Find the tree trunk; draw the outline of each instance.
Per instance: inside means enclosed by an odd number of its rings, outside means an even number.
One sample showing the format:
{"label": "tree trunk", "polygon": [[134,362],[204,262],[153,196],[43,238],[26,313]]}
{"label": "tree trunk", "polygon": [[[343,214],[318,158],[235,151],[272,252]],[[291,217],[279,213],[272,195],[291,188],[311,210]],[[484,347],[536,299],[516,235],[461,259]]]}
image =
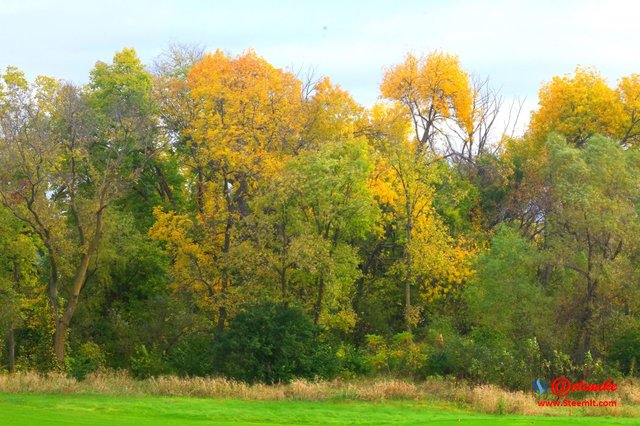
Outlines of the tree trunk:
{"label": "tree trunk", "polygon": [[224,331],[227,314],[227,312],[225,306],[220,306],[219,308],[218,319],[216,328],[219,333],[220,331],[220,333]]}
{"label": "tree trunk", "polygon": [[[8,367],[9,373],[13,373],[15,368],[15,346],[14,327],[13,318],[9,325],[7,340],[8,358]],[[18,294],[20,291],[20,263],[15,258],[13,261],[13,285],[14,289]]]}
{"label": "tree trunk", "polygon": [[286,306],[288,305],[287,296],[287,284],[286,269],[286,265],[282,264],[279,273],[280,277],[281,295],[283,304]]}
{"label": "tree trunk", "polygon": [[107,206],[102,206],[96,214],[95,233],[83,256],[75,274],[71,294],[63,315],[60,319],[56,319],[56,327],[54,339],[54,349],[57,361],[62,366],[64,362],[64,356],[66,337],[70,324],[78,304],[80,293],[87,279],[87,274],[91,258],[97,251],[100,242],[102,230],[102,219],[104,208]]}
{"label": "tree trunk", "polygon": [[586,280],[586,291],[585,304],[578,331],[575,358],[576,362],[582,363],[587,352],[591,351],[592,341],[595,329],[594,322],[596,291],[598,284],[598,279],[594,279],[593,272],[594,260],[593,262],[594,251],[590,232],[587,231],[587,268],[585,272]]}
{"label": "tree trunk", "polygon": [[222,284],[220,293],[221,297],[217,326],[217,330],[220,332],[224,331],[227,316],[226,301],[226,294],[229,283],[229,275],[226,262],[228,261],[227,257],[230,250],[231,238],[231,232],[233,224],[232,211],[233,206],[232,199],[232,195],[230,191],[230,183],[225,177],[223,185],[223,193],[225,197],[227,208],[227,215],[224,236],[224,241],[222,251],[224,255],[224,262],[222,270]]}
{"label": "tree trunk", "polygon": [[593,338],[595,331],[594,317],[595,307],[595,292],[597,285],[597,280],[589,278],[587,280],[587,296],[583,314],[580,322],[578,336],[578,342],[576,346],[575,361],[579,363],[583,363],[586,353],[591,351]]}
{"label": "tree trunk", "polygon": [[411,291],[412,269],[412,259],[410,249],[412,238],[413,225],[411,203],[408,193],[406,199],[406,206],[407,222],[406,226],[407,238],[407,244],[405,250],[405,262],[406,266],[405,285],[405,319],[408,333],[412,331],[411,316]]}
{"label": "tree trunk", "polygon": [[284,223],[279,225],[282,248],[280,259],[280,268],[279,273],[280,279],[281,295],[283,303],[287,305],[287,252],[287,238],[286,227]]}
{"label": "tree trunk", "polygon": [[13,373],[15,368],[15,346],[14,329],[13,325],[10,325],[9,330],[7,341],[8,349],[8,354],[9,360],[8,367],[9,373]]}
{"label": "tree trunk", "polygon": [[56,327],[54,337],[54,348],[56,359],[60,366],[64,364],[64,349],[66,338],[67,327],[59,320],[61,319],[56,319]]}
{"label": "tree trunk", "polygon": [[318,324],[319,323],[319,319],[321,312],[323,298],[324,288],[324,280],[322,276],[318,279],[318,295],[314,309],[314,324]]}

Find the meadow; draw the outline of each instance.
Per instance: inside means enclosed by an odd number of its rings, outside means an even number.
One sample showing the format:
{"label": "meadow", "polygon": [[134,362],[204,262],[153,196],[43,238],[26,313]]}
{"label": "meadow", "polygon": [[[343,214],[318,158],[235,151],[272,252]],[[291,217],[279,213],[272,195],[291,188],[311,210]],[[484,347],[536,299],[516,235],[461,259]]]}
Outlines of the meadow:
{"label": "meadow", "polygon": [[621,381],[619,390],[611,397],[619,402],[617,407],[553,408],[538,406],[532,393],[507,391],[491,385],[475,386],[452,380],[431,379],[418,383],[389,379],[346,381],[317,381],[295,380],[288,384],[269,385],[259,384],[252,385],[221,378],[180,378],[172,376],[135,380],[123,372],[93,373],[81,382],[61,374],[40,375],[33,373],[20,373],[0,376],[0,425],[146,425],[265,424],[269,425],[288,424],[312,425],[319,424],[435,424],[500,425],[612,424],[626,425],[637,424],[640,416],[640,386],[632,380]]}
{"label": "meadow", "polygon": [[369,425],[404,424],[409,425],[442,424],[489,425],[585,425],[591,424],[614,425],[628,425],[637,424],[637,419],[604,417],[543,417],[512,415],[503,416],[472,413],[449,407],[445,408],[417,401],[385,401],[381,402],[347,401],[281,401],[265,400],[259,401],[147,396],[143,397],[120,397],[108,395],[13,394],[0,396],[1,425],[23,426],[40,425],[132,425],[141,426],[229,424],[240,425],[282,425],[287,424],[310,425]]}

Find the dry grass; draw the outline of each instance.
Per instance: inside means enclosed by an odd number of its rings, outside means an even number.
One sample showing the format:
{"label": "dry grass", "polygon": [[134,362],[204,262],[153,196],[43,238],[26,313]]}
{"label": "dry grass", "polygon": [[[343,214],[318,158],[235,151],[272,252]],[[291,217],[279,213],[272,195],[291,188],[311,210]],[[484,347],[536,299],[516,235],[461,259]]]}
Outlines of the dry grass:
{"label": "dry grass", "polygon": [[352,400],[380,401],[397,399],[429,401],[491,414],[560,415],[615,416],[640,417],[640,381],[627,379],[619,383],[619,391],[611,394],[590,396],[584,399],[617,399],[618,407],[586,407],[582,408],[556,407],[539,407],[532,393],[508,391],[492,385],[472,386],[462,382],[442,379],[432,379],[419,383],[390,379],[347,381],[317,381],[295,380],[288,384],[269,385],[257,384],[252,385],[223,378],[184,378],[168,376],[135,381],[124,372],[106,371],[89,375],[84,381],[78,381],[59,373],[44,375],[27,372],[12,374],[0,374],[0,393],[80,393],[142,396],[142,395],[199,397],[208,398],[228,398],[250,400]]}
{"label": "dry grass", "polygon": [[409,399],[422,399],[422,395],[415,385],[410,383],[398,380],[386,380],[382,381],[370,382],[363,386],[356,386],[355,391],[356,399],[367,400]]}
{"label": "dry grass", "polygon": [[640,405],[640,382],[636,379],[626,379],[620,383],[619,388],[619,392],[623,402],[633,405]]}
{"label": "dry grass", "polygon": [[540,414],[536,412],[530,412],[534,408],[539,408],[533,395],[522,392],[507,392],[493,385],[480,385],[472,389],[470,403],[477,411],[485,413],[508,414]]}

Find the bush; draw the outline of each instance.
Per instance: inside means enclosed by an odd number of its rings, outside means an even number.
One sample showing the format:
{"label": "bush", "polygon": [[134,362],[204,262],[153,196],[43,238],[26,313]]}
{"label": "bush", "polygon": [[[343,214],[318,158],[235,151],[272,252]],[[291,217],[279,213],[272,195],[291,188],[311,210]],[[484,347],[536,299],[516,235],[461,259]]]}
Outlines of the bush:
{"label": "bush", "polygon": [[474,329],[467,335],[463,336],[453,330],[450,324],[444,323],[435,323],[433,329],[429,331],[427,339],[431,344],[429,348],[429,358],[424,370],[427,375],[446,376],[452,375],[459,378],[468,378],[475,382],[484,384],[491,383],[514,389],[529,389],[532,378],[541,376],[542,365],[541,356],[536,338],[527,339],[518,346],[499,331],[486,327],[479,327]]}
{"label": "bush", "polygon": [[628,327],[617,334],[613,339],[609,353],[608,359],[609,363],[618,365],[621,372],[627,375],[633,376],[638,375],[637,370],[637,364],[640,359],[640,328],[635,327]]}
{"label": "bush", "polygon": [[67,370],[70,376],[78,380],[82,380],[90,373],[105,367],[106,361],[105,355],[101,347],[95,343],[91,342],[88,342],[81,345],[73,357],[66,358]]}
{"label": "bush", "polygon": [[367,375],[371,372],[371,368],[367,361],[367,356],[359,349],[347,343],[342,343],[338,345],[336,353],[340,366],[339,368],[341,377],[349,379]]}
{"label": "bush", "polygon": [[524,363],[515,349],[513,343],[498,331],[488,328],[477,328],[470,333],[471,342],[470,349],[472,357],[469,373],[474,381],[481,383],[493,383],[512,388],[523,388],[531,381],[527,374]]}
{"label": "bush", "polygon": [[168,367],[160,354],[156,349],[148,350],[145,345],[138,345],[134,354],[130,360],[130,371],[133,377],[140,379],[143,379],[168,373],[169,371]]}
{"label": "bush", "polygon": [[215,363],[214,340],[213,335],[201,334],[196,335],[189,335],[182,339],[171,351],[169,357],[169,362],[177,374],[181,376],[207,376],[215,373]]}
{"label": "bush", "polygon": [[219,372],[231,378],[248,382],[286,383],[295,378],[331,378],[337,373],[338,363],[335,353],[330,346],[317,337],[320,331],[300,309],[279,304],[267,303],[248,307],[233,320],[225,332],[221,334],[216,346]]}
{"label": "bush", "polygon": [[424,378],[424,371],[427,361],[427,347],[425,343],[415,341],[413,335],[407,331],[394,335],[389,341],[378,335],[367,335],[367,341],[369,350],[369,354],[366,359],[367,363],[375,370],[379,372],[401,377]]}

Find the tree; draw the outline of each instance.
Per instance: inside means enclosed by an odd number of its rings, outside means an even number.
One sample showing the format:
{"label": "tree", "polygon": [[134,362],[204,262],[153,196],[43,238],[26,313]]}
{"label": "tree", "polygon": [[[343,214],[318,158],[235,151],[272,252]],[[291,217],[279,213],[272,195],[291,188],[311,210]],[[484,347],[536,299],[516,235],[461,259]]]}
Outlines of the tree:
{"label": "tree", "polygon": [[[249,205],[259,186],[280,171],[288,155],[292,154],[299,141],[302,105],[301,84],[293,74],[277,69],[251,51],[233,58],[217,50],[195,64],[188,75],[187,82],[194,112],[188,116],[192,120],[184,131],[184,162],[188,168],[187,181],[192,187],[195,211],[184,215],[156,210],[157,223],[149,231],[154,238],[165,241],[176,259],[174,270],[181,287],[202,295],[200,307],[207,306],[206,311],[217,310],[217,328],[223,330],[230,310],[235,304],[233,298],[232,253],[238,241],[236,233],[239,222],[250,213]],[[188,229],[175,229],[183,225]]]}
{"label": "tree", "polygon": [[637,280],[634,264],[638,255],[638,241],[636,237],[640,231],[640,220],[637,206],[640,201],[639,160],[637,151],[624,149],[612,140],[601,137],[595,137],[587,141],[582,150],[557,137],[553,137],[549,139],[550,153],[547,175],[552,201],[550,213],[546,217],[548,246],[558,266],[573,274],[566,279],[569,288],[563,293],[571,297],[563,300],[562,309],[570,313],[563,319],[574,327],[575,344],[574,349],[575,359],[580,360],[589,350],[594,355],[603,353],[604,346],[598,337],[610,326],[609,318],[617,312],[628,311],[635,303],[635,294],[632,283]]}
{"label": "tree", "polygon": [[406,327],[409,331],[420,319],[420,308],[412,305],[412,287],[417,286],[424,301],[432,301],[449,292],[452,284],[460,284],[472,274],[467,262],[474,252],[466,247],[461,241],[456,241],[449,236],[447,228],[433,207],[435,186],[438,179],[437,168],[434,164],[429,162],[429,155],[416,155],[419,145],[406,139],[406,130],[395,111],[380,105],[373,110],[371,135],[378,154],[378,181],[373,183],[380,200],[384,204],[390,209],[394,221],[404,232],[400,238],[403,246],[403,256],[392,269],[401,273],[404,286],[404,315]]}
{"label": "tree", "polygon": [[116,369],[129,368],[139,346],[144,344],[148,348],[162,350],[172,346],[181,334],[192,328],[188,312],[180,299],[171,299],[169,288],[169,256],[158,244],[150,239],[143,230],[139,230],[131,212],[114,207],[109,209],[108,219],[105,223],[101,245],[84,288],[82,299],[74,316],[73,333],[69,336],[70,357],[81,363],[84,355],[96,354],[109,355],[105,362],[101,364]]}
{"label": "tree", "polygon": [[551,300],[545,295],[544,290],[538,281],[536,273],[540,264],[544,261],[543,255],[534,244],[521,236],[504,223],[497,230],[491,241],[490,249],[479,255],[474,265],[477,272],[469,285],[464,291],[465,300],[469,308],[469,317],[472,324],[496,331],[516,342],[533,337],[546,342],[547,331],[551,325]]}
{"label": "tree", "polygon": [[242,229],[243,241],[234,253],[236,267],[249,285],[260,289],[269,297],[287,304],[299,304],[309,312],[315,323],[331,328],[347,331],[352,328],[355,318],[351,303],[354,292],[354,283],[360,276],[359,264],[361,260],[357,248],[358,243],[375,234],[379,213],[368,185],[371,169],[369,151],[363,139],[349,139],[323,143],[317,151],[308,151],[291,160],[252,203],[252,214],[244,219]]}
{"label": "tree", "polygon": [[[305,124],[302,132],[300,148],[307,149],[318,148],[322,143],[347,139],[359,136],[365,123],[365,109],[356,103],[348,92],[336,85],[332,84],[328,77],[324,77],[313,85],[313,95],[307,98],[304,104],[304,118]],[[301,151],[297,148],[296,152]]]}
{"label": "tree", "polygon": [[621,128],[617,135],[622,145],[638,147],[640,135],[640,74],[632,74],[621,79],[618,86],[617,91],[621,101],[624,113],[624,120]]}
{"label": "tree", "polygon": [[469,76],[462,68],[457,57],[446,53],[433,52],[424,57],[417,57],[408,53],[404,62],[395,66],[386,72],[381,87],[381,92],[384,97],[398,102],[403,105],[412,121],[416,138],[419,142],[416,153],[419,155],[428,149],[433,154],[442,154],[442,148],[438,145],[447,134],[447,126],[457,126],[462,130],[463,140],[470,143],[469,135],[473,133],[474,96]]}
{"label": "tree", "polygon": [[147,157],[153,153],[154,136],[150,90],[151,81],[134,51],[126,49],[115,55],[112,66],[100,62],[92,72],[91,81],[86,94],[78,88],[40,77],[31,87],[20,72],[11,68],[4,76],[5,88],[0,109],[3,140],[1,157],[7,166],[0,179],[0,193],[3,203],[17,217],[33,229],[46,249],[49,263],[49,303],[55,323],[54,347],[57,361],[63,363],[67,332],[79,302],[81,293],[100,246],[107,208],[131,187]]}
{"label": "tree", "polygon": [[333,320],[331,313],[336,314],[339,321],[335,323],[338,327],[351,328],[338,322],[356,322],[350,303],[354,283],[359,274],[358,266],[360,259],[352,244],[365,238],[368,234],[376,232],[379,213],[368,183],[372,169],[367,145],[363,138],[324,144],[318,152],[309,152],[290,163],[285,171],[293,183],[291,196],[302,225],[301,234],[296,242],[299,250],[297,265],[308,273],[315,295],[312,311],[315,324],[321,322],[326,325]]}
{"label": "tree", "polygon": [[27,227],[22,223],[8,210],[0,207],[0,304],[3,308],[0,312],[0,327],[6,334],[0,335],[0,343],[6,340],[8,359],[8,371],[13,373],[16,363],[16,343],[15,330],[23,324],[27,308],[35,308],[40,288],[38,277],[39,270],[38,265],[37,243]]}
{"label": "tree", "polygon": [[613,137],[620,133],[624,119],[623,107],[615,90],[609,87],[605,79],[596,71],[592,69],[577,67],[573,75],[557,76],[539,90],[539,102],[540,108],[532,113],[530,127],[530,131],[538,140],[544,140],[549,133],[556,132],[566,137],[568,141],[577,146],[583,146],[589,138],[597,134]]}

